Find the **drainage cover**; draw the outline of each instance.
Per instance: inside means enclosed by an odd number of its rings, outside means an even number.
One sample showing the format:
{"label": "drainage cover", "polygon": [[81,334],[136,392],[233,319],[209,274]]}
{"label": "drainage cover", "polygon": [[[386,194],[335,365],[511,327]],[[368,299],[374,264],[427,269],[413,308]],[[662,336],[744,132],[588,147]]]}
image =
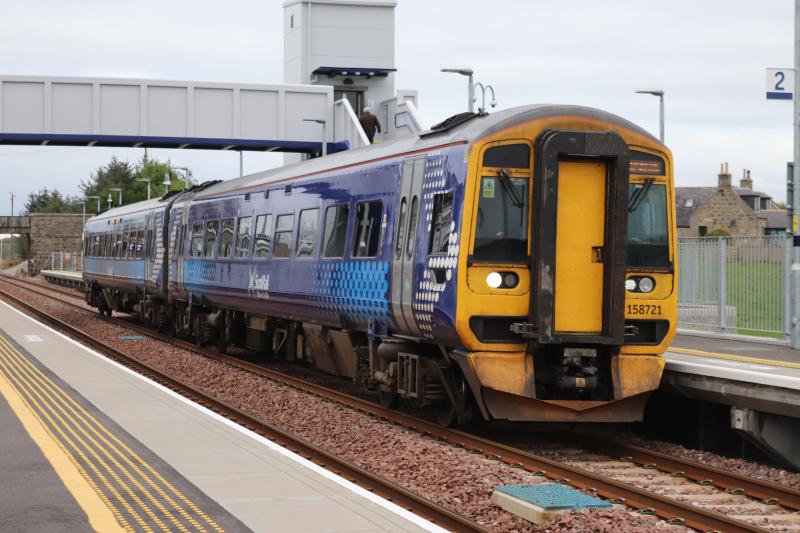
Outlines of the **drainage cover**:
{"label": "drainage cover", "polygon": [[144,336],[136,335],[123,335],[118,337],[120,338],[118,339],[126,341],[139,340],[145,339],[144,338]]}

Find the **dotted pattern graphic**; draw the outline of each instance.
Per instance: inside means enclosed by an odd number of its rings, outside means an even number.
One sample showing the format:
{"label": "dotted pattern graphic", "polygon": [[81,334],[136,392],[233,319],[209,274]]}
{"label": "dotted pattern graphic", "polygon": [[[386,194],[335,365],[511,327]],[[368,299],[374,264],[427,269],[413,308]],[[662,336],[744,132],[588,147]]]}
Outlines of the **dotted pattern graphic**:
{"label": "dotted pattern graphic", "polygon": [[320,302],[326,311],[345,314],[352,319],[365,325],[371,317],[387,325],[389,318],[389,301],[388,296],[390,263],[385,261],[368,260],[364,261],[329,262],[321,263],[310,281],[310,287],[316,301]]}
{"label": "dotted pattern graphic", "polygon": [[[447,253],[435,255],[428,257],[420,280],[414,294],[413,310],[415,319],[424,337],[428,339],[433,339],[434,310],[442,294],[447,288],[454,277],[459,249],[459,236],[453,220],[450,227]],[[439,152],[434,152],[428,157],[425,167],[422,202],[422,210],[428,234],[431,230],[433,205],[435,195],[446,192],[447,176],[445,168],[446,158]],[[437,280],[434,270],[444,271],[444,278]]]}

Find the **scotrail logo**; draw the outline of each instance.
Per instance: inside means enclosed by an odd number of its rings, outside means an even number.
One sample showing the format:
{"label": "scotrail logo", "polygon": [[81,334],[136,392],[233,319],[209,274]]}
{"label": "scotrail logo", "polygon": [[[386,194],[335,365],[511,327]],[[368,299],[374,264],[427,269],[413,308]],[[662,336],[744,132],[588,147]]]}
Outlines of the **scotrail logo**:
{"label": "scotrail logo", "polygon": [[248,292],[259,297],[268,297],[269,283],[269,275],[259,275],[254,269],[250,269],[249,274],[249,279]]}

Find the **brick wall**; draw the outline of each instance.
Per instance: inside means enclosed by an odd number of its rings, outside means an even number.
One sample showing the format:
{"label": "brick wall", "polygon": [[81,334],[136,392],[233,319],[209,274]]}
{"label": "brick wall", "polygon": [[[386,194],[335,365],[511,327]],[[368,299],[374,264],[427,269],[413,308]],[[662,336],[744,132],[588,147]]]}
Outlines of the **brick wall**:
{"label": "brick wall", "polygon": [[40,270],[47,267],[52,252],[82,253],[83,214],[50,214],[40,213],[30,215],[31,224],[30,237],[31,241],[29,269],[33,275]]}

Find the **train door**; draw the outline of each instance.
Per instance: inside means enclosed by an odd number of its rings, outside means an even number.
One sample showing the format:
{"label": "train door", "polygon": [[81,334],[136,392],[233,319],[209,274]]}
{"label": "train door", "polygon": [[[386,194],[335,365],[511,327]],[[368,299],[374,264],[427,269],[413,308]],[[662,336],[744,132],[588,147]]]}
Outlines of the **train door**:
{"label": "train door", "polygon": [[413,316],[413,300],[415,280],[414,275],[414,267],[416,247],[418,236],[419,215],[425,163],[425,157],[404,160],[402,168],[393,253],[392,276],[392,309],[400,333],[420,337],[422,334]]}
{"label": "train door", "polygon": [[538,138],[534,188],[533,226],[534,230],[533,294],[539,295],[531,305],[531,321],[535,335],[540,343],[563,342],[605,344],[621,344],[624,330],[624,290],[626,257],[627,197],[629,154],[627,145],[616,133],[548,130]]}

